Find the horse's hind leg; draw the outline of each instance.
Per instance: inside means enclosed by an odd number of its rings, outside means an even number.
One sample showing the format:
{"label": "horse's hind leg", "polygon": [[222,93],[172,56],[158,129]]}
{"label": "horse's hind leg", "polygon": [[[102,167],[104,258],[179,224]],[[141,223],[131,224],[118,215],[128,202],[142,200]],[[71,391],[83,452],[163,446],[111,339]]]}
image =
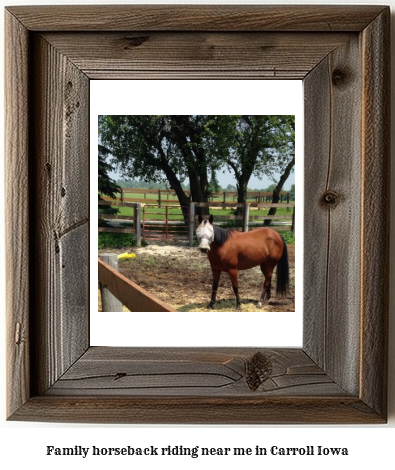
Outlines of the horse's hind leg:
{"label": "horse's hind leg", "polygon": [[236,311],[241,311],[241,303],[240,298],[238,292],[238,274],[237,269],[231,269],[228,271],[232,286],[232,287],[236,297]]}
{"label": "horse's hind leg", "polygon": [[214,308],[214,304],[216,300],[217,291],[219,283],[220,276],[222,271],[212,270],[213,277],[212,288],[212,294],[210,302],[207,307],[207,308],[211,309]]}
{"label": "horse's hind leg", "polygon": [[271,281],[274,268],[275,267],[270,264],[272,263],[263,263],[260,267],[265,279],[264,278],[263,289],[262,294],[260,300],[257,305],[258,308],[262,307],[262,304],[269,300],[271,296]]}

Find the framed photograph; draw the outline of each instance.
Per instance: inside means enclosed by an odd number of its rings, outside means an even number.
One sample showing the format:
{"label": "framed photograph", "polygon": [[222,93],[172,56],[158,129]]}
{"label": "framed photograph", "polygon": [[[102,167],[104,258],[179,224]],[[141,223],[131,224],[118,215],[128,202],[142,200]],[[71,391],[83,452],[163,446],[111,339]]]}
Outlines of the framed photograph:
{"label": "framed photograph", "polygon": [[[91,236],[91,291],[90,344],[120,346],[246,346],[258,344],[263,347],[302,346],[302,324],[303,208],[301,203],[293,229],[295,198],[289,188],[296,181],[296,200],[303,201],[303,92],[301,80],[159,80],[95,80],[90,83],[91,185],[91,234],[96,234],[98,205],[96,197],[98,190],[98,171],[94,167],[99,145],[99,159],[104,148],[110,153],[107,162],[116,165],[111,142],[122,142],[122,166],[129,176],[123,177],[116,171],[108,175],[125,187],[115,200],[102,193],[99,203],[106,199],[100,210],[99,244],[95,237]],[[209,256],[197,249],[198,210],[210,205],[205,217],[213,216],[213,227],[235,227],[254,236],[250,229],[261,227],[271,216],[267,216],[273,193],[260,189],[273,182],[266,176],[278,171],[274,188],[282,175],[283,190],[276,216],[271,225],[285,239],[286,255],[283,259],[283,279],[288,279],[285,295],[278,294],[278,266],[272,281],[271,297],[262,301],[264,277],[261,270],[261,242],[256,243],[258,256],[250,269],[238,270],[238,283],[242,314],[235,312],[236,298],[227,272],[221,273],[215,305],[209,306],[212,294],[212,271]],[[206,161],[200,176],[202,192],[193,186],[194,194],[189,200],[190,178],[178,177],[183,186],[174,183],[171,192],[162,186],[135,182],[130,172],[145,175],[150,169],[156,181],[170,170],[155,151],[150,152],[149,169],[137,155],[136,147],[129,147],[129,142],[140,137],[147,147],[142,145],[144,156],[148,148],[169,150],[168,141],[172,142],[172,162],[182,150],[179,137],[181,128],[191,142],[202,135],[205,146],[195,153],[187,165],[170,165],[181,175],[187,171],[190,176],[195,170],[197,157]],[[252,170],[240,149],[251,148],[251,132],[261,136],[259,144],[262,149],[254,162],[259,174],[254,170],[248,183],[247,204],[239,205],[243,215],[248,209],[248,216],[236,215],[238,195],[235,184],[242,174]],[[109,278],[97,297],[98,266],[96,261],[99,246],[99,257],[108,256],[115,260],[120,256],[117,269],[122,276],[111,271],[115,279],[129,287],[117,288]],[[203,192],[204,181],[214,181],[209,167],[213,168],[220,188],[213,189],[208,203],[194,204]],[[139,208],[142,244],[138,247],[136,229],[124,217],[134,218],[136,203]],[[226,147],[211,159],[211,148],[222,140],[226,132]],[[116,237],[127,238],[127,243],[115,253],[111,247]],[[266,149],[269,143],[281,149],[283,157],[280,162],[278,154]],[[114,216],[108,210],[110,202],[127,206],[114,206],[120,212]],[[233,235],[223,247],[229,249],[238,236],[227,229]],[[106,188],[103,173],[99,173],[99,187]],[[142,297],[141,287],[146,295],[137,307],[138,293]],[[174,312],[163,315],[163,303]],[[113,141],[113,123],[120,138]],[[250,250],[252,241],[242,243],[242,248]],[[260,233],[274,235],[271,229],[264,228]],[[295,238],[299,243],[295,260]],[[112,289],[117,299],[107,293]],[[206,134],[206,126],[210,126],[210,135]],[[164,122],[170,127],[163,131]],[[109,304],[107,295],[115,302]],[[268,135],[276,138],[269,141]]]}
{"label": "framed photograph", "polygon": [[[389,245],[389,7],[378,6],[70,6],[10,7],[6,8],[6,139],[7,261],[7,413],[8,420],[109,423],[312,424],[384,423],[387,419],[387,369]],[[304,97],[303,306],[303,344],[301,348],[241,347],[91,346],[90,335],[90,215],[89,211],[90,151],[90,82],[99,80],[302,80]],[[205,315],[206,329],[211,326]]]}

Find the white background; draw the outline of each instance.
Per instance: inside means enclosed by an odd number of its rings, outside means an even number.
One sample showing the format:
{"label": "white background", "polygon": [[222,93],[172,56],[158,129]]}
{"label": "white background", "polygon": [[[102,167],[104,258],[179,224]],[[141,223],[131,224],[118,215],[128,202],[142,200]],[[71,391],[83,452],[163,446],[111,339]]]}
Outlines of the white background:
{"label": "white background", "polygon": [[[122,469],[163,467],[175,469],[194,468],[214,468],[225,466],[232,468],[249,465],[260,469],[268,465],[276,465],[280,468],[326,469],[341,468],[394,468],[395,419],[394,398],[395,394],[394,379],[394,308],[395,292],[393,288],[391,294],[390,339],[390,415],[389,424],[380,426],[193,426],[123,426],[53,425],[42,423],[14,423],[5,421],[4,373],[5,367],[5,344],[2,332],[0,369],[1,379],[0,455],[0,464],[5,468],[12,466],[19,468],[29,466],[42,469],[84,468],[107,468],[110,464]],[[347,447],[350,455],[346,457],[202,457],[195,459],[188,457],[134,457],[92,457],[85,459],[81,457],[49,457],[45,455],[47,445],[62,447],[73,447],[77,445],[88,447],[150,446],[163,447],[170,445],[218,447],[269,447],[273,445],[288,447],[300,447],[308,445],[321,445],[329,447]],[[332,1],[328,2],[301,0],[302,4],[320,4],[324,3],[339,4],[384,4],[380,1],[360,2]],[[90,4],[109,3],[98,0],[81,2],[61,2],[53,0],[49,2],[38,1],[30,3],[40,4],[81,3]],[[9,3],[22,5],[29,2],[15,0]],[[392,241],[391,268],[395,266]],[[1,237],[3,241],[4,224],[0,223]],[[215,1],[205,3],[244,3],[227,1],[223,2]],[[3,295],[0,300],[3,313],[5,309]],[[3,262],[1,268],[2,282],[5,277]],[[148,3],[177,3],[167,0]],[[2,314],[1,327],[3,333],[5,321]],[[395,0],[386,2],[395,9]],[[1,206],[1,220],[4,221],[4,212]],[[271,4],[286,3],[270,0]],[[3,54],[3,45],[0,46],[0,53]],[[117,3],[132,3],[118,0]],[[395,185],[395,178],[393,173],[392,181]],[[248,2],[256,4],[264,2]]]}
{"label": "white background", "polygon": [[[226,80],[128,81],[101,81],[91,81],[90,88],[91,113],[90,117],[91,147],[91,214],[97,214],[97,172],[95,168],[97,149],[97,123],[99,114],[210,114],[264,114],[295,115],[296,129],[296,201],[303,201],[303,94],[302,81],[264,81]],[[249,312],[205,313],[147,313],[141,314],[97,312],[97,237],[91,239],[91,345],[126,346],[232,346],[301,347],[302,340],[303,307],[302,303],[303,229],[303,207],[297,211],[296,230],[297,249],[296,254],[296,312],[256,313]],[[96,233],[96,217],[91,216],[91,233]],[[207,276],[211,277],[211,270],[207,262]],[[207,300],[211,294],[208,289]]]}

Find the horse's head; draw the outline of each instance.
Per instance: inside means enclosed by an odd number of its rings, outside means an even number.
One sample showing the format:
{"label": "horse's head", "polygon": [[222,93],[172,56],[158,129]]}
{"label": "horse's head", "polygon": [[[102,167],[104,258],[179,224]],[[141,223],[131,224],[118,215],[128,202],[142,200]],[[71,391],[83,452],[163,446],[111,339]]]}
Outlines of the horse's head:
{"label": "horse's head", "polygon": [[198,248],[201,252],[206,253],[210,250],[210,245],[214,239],[214,228],[212,224],[214,216],[210,215],[209,219],[203,219],[201,215],[198,216],[199,225],[196,231],[197,239],[199,244]]}

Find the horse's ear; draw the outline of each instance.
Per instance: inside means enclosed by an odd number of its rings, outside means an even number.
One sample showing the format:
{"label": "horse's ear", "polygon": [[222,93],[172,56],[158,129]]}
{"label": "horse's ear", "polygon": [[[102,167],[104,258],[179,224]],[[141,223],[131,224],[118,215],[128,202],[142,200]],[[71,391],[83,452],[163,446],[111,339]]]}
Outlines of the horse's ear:
{"label": "horse's ear", "polygon": [[202,217],[199,213],[198,217],[198,221],[200,225],[202,222]]}
{"label": "horse's ear", "polygon": [[213,221],[213,215],[211,214],[209,218],[209,221],[211,225]]}

